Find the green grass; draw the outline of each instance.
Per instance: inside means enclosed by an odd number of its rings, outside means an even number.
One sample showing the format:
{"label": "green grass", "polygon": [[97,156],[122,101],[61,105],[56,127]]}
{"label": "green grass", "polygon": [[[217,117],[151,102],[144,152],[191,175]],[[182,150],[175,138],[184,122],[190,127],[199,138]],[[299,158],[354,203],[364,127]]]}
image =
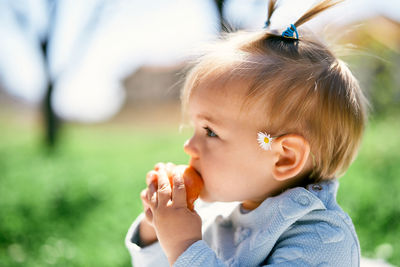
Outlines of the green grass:
{"label": "green grass", "polygon": [[139,194],[144,187],[144,178],[148,170],[152,169],[157,161],[171,161],[185,163],[187,159],[181,148],[186,136],[177,134],[175,129],[159,131],[129,129],[121,130],[84,127],[72,127],[64,130],[60,146],[55,153],[50,153],[41,147],[40,133],[34,130],[10,126],[0,133],[0,266],[130,266],[130,258],[124,246],[124,239],[127,229],[141,210]]}
{"label": "green grass", "polygon": [[393,119],[371,122],[367,129],[364,141],[358,157],[348,171],[345,176],[341,178],[341,185],[338,194],[338,201],[349,214],[352,218],[359,236],[363,255],[370,257],[387,257],[389,262],[400,266],[400,158],[400,141],[399,137],[400,129],[400,122],[397,117]]}
{"label": "green grass", "polygon": [[[129,225],[141,211],[140,192],[144,187],[144,178],[147,171],[158,161],[187,162],[188,157],[183,153],[182,146],[188,134],[179,134],[175,126],[169,129],[113,128],[81,126],[69,126],[64,129],[60,145],[54,153],[50,153],[42,147],[40,131],[32,127],[22,126],[0,118],[0,266],[130,266],[130,258],[124,246],[124,238]],[[393,120],[370,123],[359,157],[342,180],[337,200],[352,217],[359,235],[363,255],[372,257],[394,251],[388,260],[394,264],[400,265],[400,197],[398,193],[400,186],[400,142],[398,138],[400,124]]]}

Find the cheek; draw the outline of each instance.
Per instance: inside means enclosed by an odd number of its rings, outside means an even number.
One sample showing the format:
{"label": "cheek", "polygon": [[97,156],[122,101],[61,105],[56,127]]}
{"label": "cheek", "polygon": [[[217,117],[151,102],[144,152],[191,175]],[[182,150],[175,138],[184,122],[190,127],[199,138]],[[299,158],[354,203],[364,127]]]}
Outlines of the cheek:
{"label": "cheek", "polygon": [[258,150],[258,147],[251,146],[251,144],[247,144],[247,147],[237,147],[227,158],[227,164],[226,168],[230,169],[231,175],[236,178],[236,182],[243,184],[243,181],[258,180],[266,176],[270,173],[271,169],[271,159],[269,155],[263,151]]}
{"label": "cheek", "polygon": [[222,143],[215,143],[209,142],[208,144],[202,147],[202,152],[200,158],[201,158],[203,175],[211,176],[215,179],[228,179],[225,177],[230,177],[234,178],[241,177],[246,177],[250,176],[254,173],[258,173],[260,171],[264,172],[268,169],[265,155],[261,154],[257,149],[258,147],[251,146],[243,141],[229,146]]}
{"label": "cheek", "polygon": [[201,146],[200,151],[201,151],[200,156],[201,157],[203,162],[223,161],[224,159],[224,150],[220,144],[217,143],[221,141],[208,140],[205,140],[204,144]]}
{"label": "cheek", "polygon": [[207,183],[209,186],[218,184],[222,180],[224,180],[226,176],[229,176],[229,165],[230,163],[222,150],[217,148],[211,148],[204,151],[203,157],[201,159],[201,169],[203,177],[207,186]]}
{"label": "cheek", "polygon": [[203,147],[203,160],[204,166],[208,171],[214,175],[230,175],[241,167],[243,160],[246,160],[240,150],[240,147],[235,146],[231,146],[221,143],[215,143],[214,146],[211,142],[208,146]]}
{"label": "cheek", "polygon": [[244,176],[243,169],[241,165],[242,163],[240,159],[233,158],[231,153],[224,151],[213,150],[215,151],[210,152],[208,157],[204,158],[202,164],[204,164],[203,167],[205,183],[209,186],[215,188],[220,187],[229,188],[232,182],[236,183],[240,182],[240,178]]}

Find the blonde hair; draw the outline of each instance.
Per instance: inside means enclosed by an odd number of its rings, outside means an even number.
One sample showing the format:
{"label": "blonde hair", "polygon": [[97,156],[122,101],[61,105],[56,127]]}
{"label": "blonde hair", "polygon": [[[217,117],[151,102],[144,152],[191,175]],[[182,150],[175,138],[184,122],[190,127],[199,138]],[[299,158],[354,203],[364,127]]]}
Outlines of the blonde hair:
{"label": "blonde hair", "polygon": [[[360,88],[358,82],[344,62],[336,58],[332,52],[323,43],[313,36],[304,34],[298,39],[286,38],[268,30],[250,33],[244,32],[229,35],[227,39],[213,46],[196,63],[189,73],[182,91],[182,105],[185,113],[192,92],[200,86],[221,85],[231,84],[232,82],[245,81],[248,86],[243,88],[245,96],[243,108],[255,102],[261,102],[265,108],[266,120],[265,128],[267,132],[276,135],[288,133],[296,133],[305,137],[310,144],[313,155],[315,155],[312,173],[312,180],[330,179],[342,175],[347,169],[357,153],[366,122],[366,111],[367,101]],[[329,0],[325,0],[313,7],[294,24],[296,28],[322,11],[338,3]],[[275,10],[275,1],[272,1],[272,10]],[[273,12],[268,15],[268,21]]]}

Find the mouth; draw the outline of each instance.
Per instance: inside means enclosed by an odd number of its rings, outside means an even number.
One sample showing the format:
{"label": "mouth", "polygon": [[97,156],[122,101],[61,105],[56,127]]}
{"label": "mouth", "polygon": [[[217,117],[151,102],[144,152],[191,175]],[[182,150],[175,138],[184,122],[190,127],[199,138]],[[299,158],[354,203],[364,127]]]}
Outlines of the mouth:
{"label": "mouth", "polygon": [[200,171],[198,170],[199,169],[194,166],[195,165],[189,164],[199,175],[201,178],[202,176],[202,175]]}
{"label": "mouth", "polygon": [[201,178],[202,176],[201,172],[200,172],[198,167],[197,164],[196,165],[194,161],[192,158],[189,162],[189,166],[191,166],[200,176]]}

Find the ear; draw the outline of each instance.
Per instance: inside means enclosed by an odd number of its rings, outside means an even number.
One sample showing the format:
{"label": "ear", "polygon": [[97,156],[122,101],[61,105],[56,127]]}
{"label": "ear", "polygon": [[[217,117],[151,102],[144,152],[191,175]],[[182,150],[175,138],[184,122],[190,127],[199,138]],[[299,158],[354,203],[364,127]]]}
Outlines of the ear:
{"label": "ear", "polygon": [[274,165],[272,170],[272,174],[276,180],[281,181],[289,179],[294,177],[300,173],[303,169],[307,162],[309,156],[310,150],[310,146],[307,140],[303,136],[296,134],[288,134],[283,136],[282,136],[275,139],[272,144],[272,149],[275,155],[274,160]]}

